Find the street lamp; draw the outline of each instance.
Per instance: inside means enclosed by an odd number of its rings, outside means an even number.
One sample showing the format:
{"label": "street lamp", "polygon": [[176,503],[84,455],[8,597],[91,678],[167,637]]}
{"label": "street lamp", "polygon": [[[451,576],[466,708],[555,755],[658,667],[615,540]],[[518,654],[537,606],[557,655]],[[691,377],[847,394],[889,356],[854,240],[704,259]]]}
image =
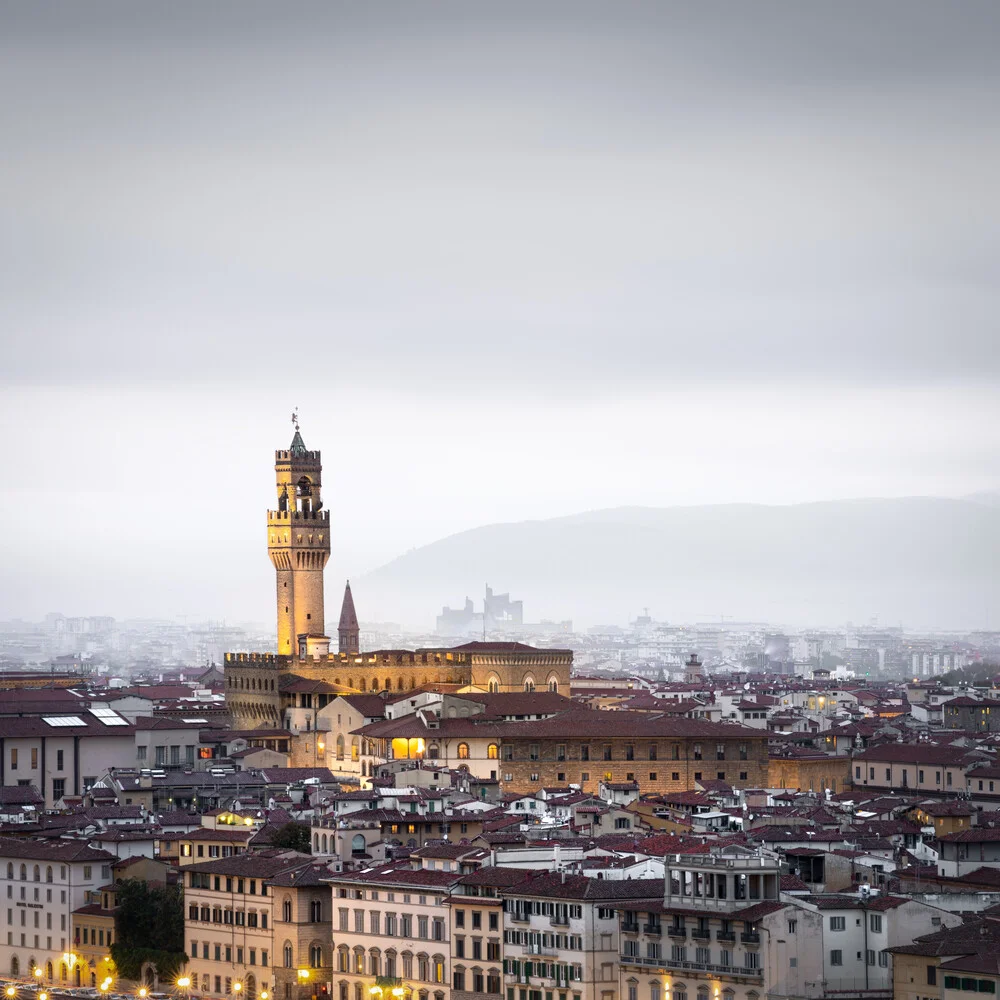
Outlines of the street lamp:
{"label": "street lamp", "polygon": [[5,994],[7,998],[12,998],[16,997],[17,993],[16,987],[12,985],[8,985],[5,990]]}
{"label": "street lamp", "polygon": [[310,975],[310,970],[306,968],[301,968],[297,970],[297,975],[299,979],[304,982],[309,979]]}
{"label": "street lamp", "polygon": [[237,981],[233,985],[233,989],[234,993],[238,996],[243,987],[242,983]]}
{"label": "street lamp", "polygon": [[268,1000],[270,993],[266,990],[262,990],[260,993],[260,1000]]}
{"label": "street lamp", "polygon": [[35,966],[33,970],[33,975],[38,979],[42,978],[43,973],[41,967]]}
{"label": "street lamp", "polygon": [[148,987],[144,986],[140,986],[137,991],[137,995],[141,1000],[145,1000],[149,992]]}

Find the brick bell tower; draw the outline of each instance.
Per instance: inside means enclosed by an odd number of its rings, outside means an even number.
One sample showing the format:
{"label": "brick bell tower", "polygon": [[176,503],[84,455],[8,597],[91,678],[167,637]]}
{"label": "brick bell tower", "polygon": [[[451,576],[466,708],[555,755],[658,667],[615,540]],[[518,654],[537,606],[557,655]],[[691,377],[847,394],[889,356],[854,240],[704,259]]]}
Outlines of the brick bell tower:
{"label": "brick bell tower", "polygon": [[268,511],[268,554],[276,570],[277,652],[284,655],[304,656],[308,637],[318,640],[325,636],[323,571],[330,556],[329,513],[321,508],[321,452],[307,450],[300,432],[297,414],[293,414],[295,432],[289,449],[275,451],[275,471],[278,509]]}

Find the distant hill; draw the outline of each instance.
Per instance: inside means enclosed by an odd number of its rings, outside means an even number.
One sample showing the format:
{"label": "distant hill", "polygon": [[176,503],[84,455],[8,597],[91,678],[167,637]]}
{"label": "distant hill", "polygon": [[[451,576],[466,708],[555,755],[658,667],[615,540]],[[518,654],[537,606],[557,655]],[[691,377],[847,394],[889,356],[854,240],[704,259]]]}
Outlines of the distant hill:
{"label": "distant hill", "polygon": [[524,600],[528,620],[572,618],[578,626],[627,620],[647,605],[655,618],[670,621],[717,620],[720,615],[793,624],[865,622],[877,615],[881,624],[953,628],[999,627],[1000,506],[979,496],[959,499],[924,498],[864,499],[777,506],[743,504],[657,508],[628,507],[593,511],[554,519],[489,525],[456,534],[407,553],[360,579],[357,594],[362,615],[381,615],[429,629],[442,604],[459,605],[467,594],[480,604],[485,582]]}

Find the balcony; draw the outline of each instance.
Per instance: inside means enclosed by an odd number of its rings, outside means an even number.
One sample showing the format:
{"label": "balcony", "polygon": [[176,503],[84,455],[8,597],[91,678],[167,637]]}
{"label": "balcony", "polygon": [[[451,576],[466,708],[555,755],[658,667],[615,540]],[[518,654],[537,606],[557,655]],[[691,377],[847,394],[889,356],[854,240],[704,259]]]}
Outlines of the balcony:
{"label": "balcony", "polygon": [[630,921],[622,922],[621,929],[623,933],[638,934],[640,926],[638,922]]}
{"label": "balcony", "polygon": [[661,936],[662,932],[662,925],[659,923],[645,923],[642,928],[644,934],[654,936]]}
{"label": "balcony", "polygon": [[667,932],[669,936],[673,938],[686,939],[687,935],[685,926],[673,925],[669,927]]}
{"label": "balcony", "polygon": [[720,930],[716,932],[716,937],[717,941],[735,942],[735,932],[728,930]]}
{"label": "balcony", "polygon": [[744,932],[740,934],[740,941],[745,944],[760,944],[760,936],[758,932]]}
{"label": "balcony", "polygon": [[693,940],[711,941],[711,931],[707,928],[702,929],[700,928],[692,929],[691,936]]}
{"label": "balcony", "polygon": [[659,968],[666,970],[680,970],[702,972],[730,977],[745,977],[757,980],[761,979],[763,974],[762,969],[737,966],[722,966],[713,964],[690,961],[676,961],[670,958],[645,958],[635,955],[622,954],[620,960],[622,965],[626,965]]}

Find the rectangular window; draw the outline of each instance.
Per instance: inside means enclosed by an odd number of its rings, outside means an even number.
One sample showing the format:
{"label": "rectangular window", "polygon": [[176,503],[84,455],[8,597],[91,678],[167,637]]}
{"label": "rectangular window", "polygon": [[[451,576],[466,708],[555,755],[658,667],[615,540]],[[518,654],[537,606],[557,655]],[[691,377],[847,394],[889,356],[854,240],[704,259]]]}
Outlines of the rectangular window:
{"label": "rectangular window", "polygon": [[846,918],[842,916],[835,916],[830,918],[830,931],[842,931],[846,929]]}
{"label": "rectangular window", "polygon": [[842,950],[837,950],[831,950],[830,955],[830,966],[843,966],[843,955]]}

